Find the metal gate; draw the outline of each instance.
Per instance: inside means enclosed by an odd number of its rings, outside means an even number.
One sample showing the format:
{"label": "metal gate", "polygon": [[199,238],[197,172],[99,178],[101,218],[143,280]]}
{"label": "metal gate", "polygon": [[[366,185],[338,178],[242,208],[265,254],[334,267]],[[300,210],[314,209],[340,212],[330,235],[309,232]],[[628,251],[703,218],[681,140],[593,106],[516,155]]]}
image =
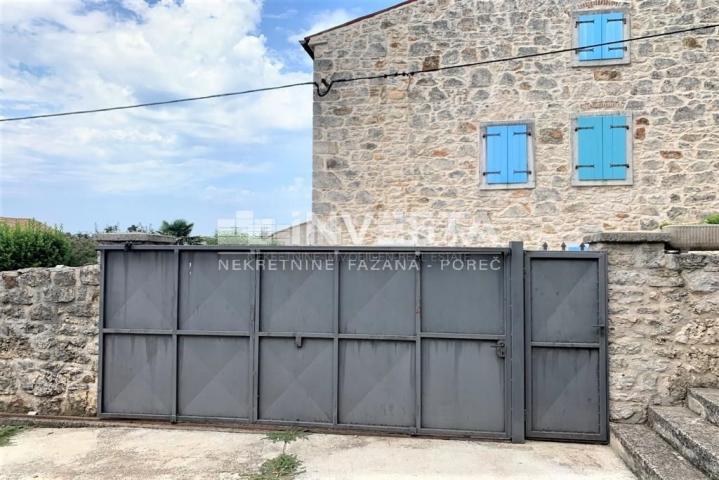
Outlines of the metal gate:
{"label": "metal gate", "polygon": [[[102,255],[102,289],[98,410],[101,417],[182,420],[214,420],[348,429],[353,428],[434,435],[460,435],[523,441],[525,430],[524,253],[518,241],[506,249],[265,247],[260,249],[216,247],[166,246],[103,247]],[[534,339],[528,345],[527,370],[553,366],[543,358],[536,360]],[[528,419],[527,432],[534,438],[558,438],[552,424],[551,434]],[[542,403],[542,393],[528,391],[527,408],[534,413],[550,407]],[[530,326],[536,300],[531,296],[527,324],[528,339],[534,338]],[[528,272],[533,268],[532,257],[527,259]],[[604,437],[580,438],[603,441]]]}
{"label": "metal gate", "polygon": [[527,252],[526,257],[526,356],[527,438],[544,439],[560,439],[603,442],[608,441],[607,338],[607,259],[603,252]]}

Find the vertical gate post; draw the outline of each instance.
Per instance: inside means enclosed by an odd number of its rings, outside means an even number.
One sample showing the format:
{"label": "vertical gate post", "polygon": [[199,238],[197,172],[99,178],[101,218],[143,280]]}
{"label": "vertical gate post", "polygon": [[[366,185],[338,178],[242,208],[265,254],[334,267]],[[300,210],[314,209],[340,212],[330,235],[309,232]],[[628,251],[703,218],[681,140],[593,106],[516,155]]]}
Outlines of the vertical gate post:
{"label": "vertical gate post", "polygon": [[511,374],[511,438],[513,443],[523,443],[525,439],[525,381],[524,358],[525,354],[524,341],[525,322],[524,307],[524,254],[523,241],[511,241],[510,246],[510,296],[509,300],[510,308],[511,340],[510,350]]}
{"label": "vertical gate post", "polygon": [[97,394],[96,405],[98,417],[104,412],[103,401],[103,389],[104,351],[105,307],[105,298],[107,259],[107,253],[104,249],[99,252],[100,286],[99,313],[98,324],[98,352],[97,375]]}
{"label": "vertical gate post", "polygon": [[415,273],[415,432],[418,432],[422,427],[422,355],[421,351],[422,343],[421,333],[422,329],[421,325],[422,319],[422,290],[421,281],[422,259],[421,252],[417,251],[414,256],[417,262],[417,269]]}
{"label": "vertical gate post", "polygon": [[339,250],[334,250],[334,257],[333,286],[333,297],[332,302],[333,308],[332,312],[333,344],[332,377],[333,378],[332,385],[332,421],[333,425],[338,425],[339,389],[339,335],[340,331],[339,326],[340,290],[340,266],[342,259]]}
{"label": "vertical gate post", "polygon": [[178,358],[179,354],[178,347],[178,336],[177,332],[179,327],[180,291],[180,277],[181,273],[180,260],[180,252],[178,247],[175,247],[173,253],[174,277],[174,285],[173,289],[174,296],[173,309],[172,342],[172,381],[171,386],[172,392],[171,415],[171,423],[177,423],[178,388]]}
{"label": "vertical gate post", "polygon": [[257,422],[259,414],[259,374],[258,370],[260,341],[259,334],[262,328],[261,321],[261,288],[262,274],[260,266],[263,259],[261,251],[252,250],[251,254],[254,258],[254,264],[255,268],[254,275],[254,286],[253,317],[252,326],[250,332],[250,361],[252,366],[250,379],[251,385],[250,422],[253,423]]}

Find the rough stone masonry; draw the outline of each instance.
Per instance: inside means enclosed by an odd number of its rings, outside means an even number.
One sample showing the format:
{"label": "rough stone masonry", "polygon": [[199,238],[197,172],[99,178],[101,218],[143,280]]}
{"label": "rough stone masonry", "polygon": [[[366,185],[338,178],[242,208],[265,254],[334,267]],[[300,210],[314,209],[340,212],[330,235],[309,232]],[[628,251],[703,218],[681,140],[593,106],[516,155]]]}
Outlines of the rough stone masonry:
{"label": "rough stone masonry", "polygon": [[[697,222],[705,215],[719,210],[719,61],[719,34],[713,29],[629,43],[629,64],[574,67],[572,53],[519,60],[399,78],[336,84],[328,96],[314,98],[313,215],[317,243],[360,244],[506,245],[509,240],[523,240],[531,248],[547,241],[556,248],[561,242],[576,243],[587,233],[612,230],[655,230],[663,223]],[[573,13],[626,8],[632,37],[719,22],[719,4],[714,0],[492,0],[420,0],[310,38],[316,81],[447,66],[573,47]],[[572,115],[613,112],[631,116],[633,185],[572,186]],[[480,190],[480,129],[484,123],[526,120],[533,123],[535,188]]]}
{"label": "rough stone masonry", "polygon": [[34,268],[0,272],[0,413],[24,413],[33,411],[44,415],[94,415],[96,411],[96,387],[99,304],[99,266],[94,265],[83,267]]}
{"label": "rough stone masonry", "polygon": [[601,234],[588,238],[593,249],[606,251],[608,255],[609,325],[609,375],[610,417],[611,421],[636,423],[646,420],[646,405],[669,405],[682,403],[686,395],[687,387],[719,387],[719,252],[666,253],[663,241],[632,241],[620,233],[613,235]]}

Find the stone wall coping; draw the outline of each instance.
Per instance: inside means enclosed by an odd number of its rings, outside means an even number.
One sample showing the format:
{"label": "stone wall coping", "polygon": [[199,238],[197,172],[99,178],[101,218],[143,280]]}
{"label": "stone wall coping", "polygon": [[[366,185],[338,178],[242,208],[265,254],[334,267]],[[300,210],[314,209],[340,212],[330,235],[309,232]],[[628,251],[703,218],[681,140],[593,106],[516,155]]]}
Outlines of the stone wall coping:
{"label": "stone wall coping", "polygon": [[583,239],[584,243],[592,244],[597,243],[628,243],[632,244],[637,243],[669,243],[670,239],[670,235],[664,232],[648,231],[615,231],[613,232],[599,232],[587,235]]}
{"label": "stone wall coping", "polygon": [[124,243],[128,242],[139,243],[162,244],[176,244],[177,238],[172,236],[159,234],[137,233],[129,232],[127,233],[100,233],[96,235],[96,240],[100,243]]}

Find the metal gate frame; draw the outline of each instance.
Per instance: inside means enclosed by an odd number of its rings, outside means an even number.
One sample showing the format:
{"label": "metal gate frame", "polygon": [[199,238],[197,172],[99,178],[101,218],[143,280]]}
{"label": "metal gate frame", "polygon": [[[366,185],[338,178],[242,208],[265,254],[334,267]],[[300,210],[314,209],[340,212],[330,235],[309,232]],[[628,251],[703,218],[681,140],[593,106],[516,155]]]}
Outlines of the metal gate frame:
{"label": "metal gate frame", "polygon": [[[181,421],[211,421],[276,425],[293,425],[316,428],[393,432],[447,437],[454,436],[496,439],[510,439],[515,442],[524,442],[524,384],[523,375],[524,335],[522,270],[523,266],[523,250],[521,242],[511,242],[510,248],[398,247],[256,247],[208,246],[107,245],[100,247],[101,284],[97,410],[99,418],[142,419]],[[416,274],[416,301],[415,336],[339,333],[339,267],[334,271],[334,334],[301,334],[305,338],[323,338],[333,340],[333,423],[279,421],[258,418],[259,370],[259,340],[266,337],[295,338],[295,333],[258,332],[260,300],[261,270],[255,270],[253,317],[250,331],[238,332],[194,331],[180,331],[179,326],[180,257],[182,252],[197,251],[244,253],[258,258],[271,253],[322,252],[336,256],[345,253],[400,253],[417,255],[419,262],[423,253],[499,255],[503,256],[504,294],[504,335],[421,333],[421,265]],[[504,362],[504,433],[461,430],[422,428],[421,345],[423,339],[476,340],[492,341],[504,339],[507,353]],[[338,422],[338,367],[339,343],[340,339],[389,340],[414,343],[415,369],[415,427],[406,427],[348,424]],[[249,366],[251,414],[248,418],[201,417],[178,414],[178,345],[184,336],[229,337],[248,338],[251,362]],[[106,411],[103,402],[103,376],[106,368],[104,351],[106,335],[141,335],[170,337],[172,353],[172,405],[170,414],[150,414],[116,413]],[[107,272],[106,264],[108,252],[124,250],[151,251],[173,251],[173,316],[174,322],[171,329],[165,330],[129,328],[106,328],[105,307]]]}
{"label": "metal gate frame", "polygon": [[[607,271],[608,267],[606,252],[572,251],[527,251],[525,255],[525,295],[524,302],[526,307],[525,334],[525,354],[526,438],[542,440],[564,440],[578,442],[609,443],[608,394],[608,287]],[[598,350],[599,433],[550,431],[540,430],[533,425],[533,366],[532,353],[535,348]],[[581,260],[594,259],[597,263],[597,317],[595,326],[599,333],[599,341],[595,343],[551,342],[547,341],[537,342],[533,341],[532,329],[533,323],[531,314],[532,290],[532,259],[550,259]]]}
{"label": "metal gate frame", "polygon": [[[511,440],[517,443],[524,442],[525,438],[601,442],[607,442],[607,358],[606,335],[600,350],[604,379],[601,402],[604,419],[599,435],[556,434],[533,431],[529,422],[532,405],[530,384],[531,372],[531,319],[526,306],[530,305],[526,280],[531,258],[596,258],[600,264],[598,282],[604,298],[603,313],[606,323],[606,254],[602,252],[525,252],[522,242],[510,242],[509,248],[399,247],[270,247],[119,245],[100,246],[101,281],[97,409],[99,418],[151,419],[177,421],[214,421],[244,424],[291,425],[325,429],[379,431],[447,437],[454,436]],[[422,312],[421,265],[415,276],[416,308],[414,335],[380,335],[339,333],[339,268],[335,269],[333,285],[333,310],[334,332],[325,334],[301,334],[305,338],[321,338],[333,341],[333,390],[332,423],[296,422],[258,419],[259,339],[268,337],[295,338],[295,333],[259,332],[261,269],[254,272],[252,318],[249,331],[225,332],[197,330],[180,330],[180,299],[181,253],[193,251],[229,252],[249,254],[257,258],[274,253],[324,253],[336,256],[345,253],[393,253],[414,254],[421,261],[422,254],[485,254],[502,255],[504,280],[504,336],[507,351],[504,366],[504,433],[422,428],[422,392],[421,345],[423,339],[478,340],[497,340],[497,335],[451,334],[423,333],[421,329]],[[338,423],[339,342],[344,339],[387,340],[414,343],[415,403],[415,426],[399,427]],[[203,417],[178,414],[178,368],[179,344],[182,337],[239,337],[248,339],[250,360],[247,367],[250,380],[250,415],[246,418]],[[106,411],[103,402],[103,379],[106,360],[104,350],[106,334],[161,336],[169,338],[172,351],[171,414],[150,414],[116,413]],[[108,252],[126,250],[172,252],[173,323],[170,329],[107,328],[105,318],[107,270],[106,265]]]}

